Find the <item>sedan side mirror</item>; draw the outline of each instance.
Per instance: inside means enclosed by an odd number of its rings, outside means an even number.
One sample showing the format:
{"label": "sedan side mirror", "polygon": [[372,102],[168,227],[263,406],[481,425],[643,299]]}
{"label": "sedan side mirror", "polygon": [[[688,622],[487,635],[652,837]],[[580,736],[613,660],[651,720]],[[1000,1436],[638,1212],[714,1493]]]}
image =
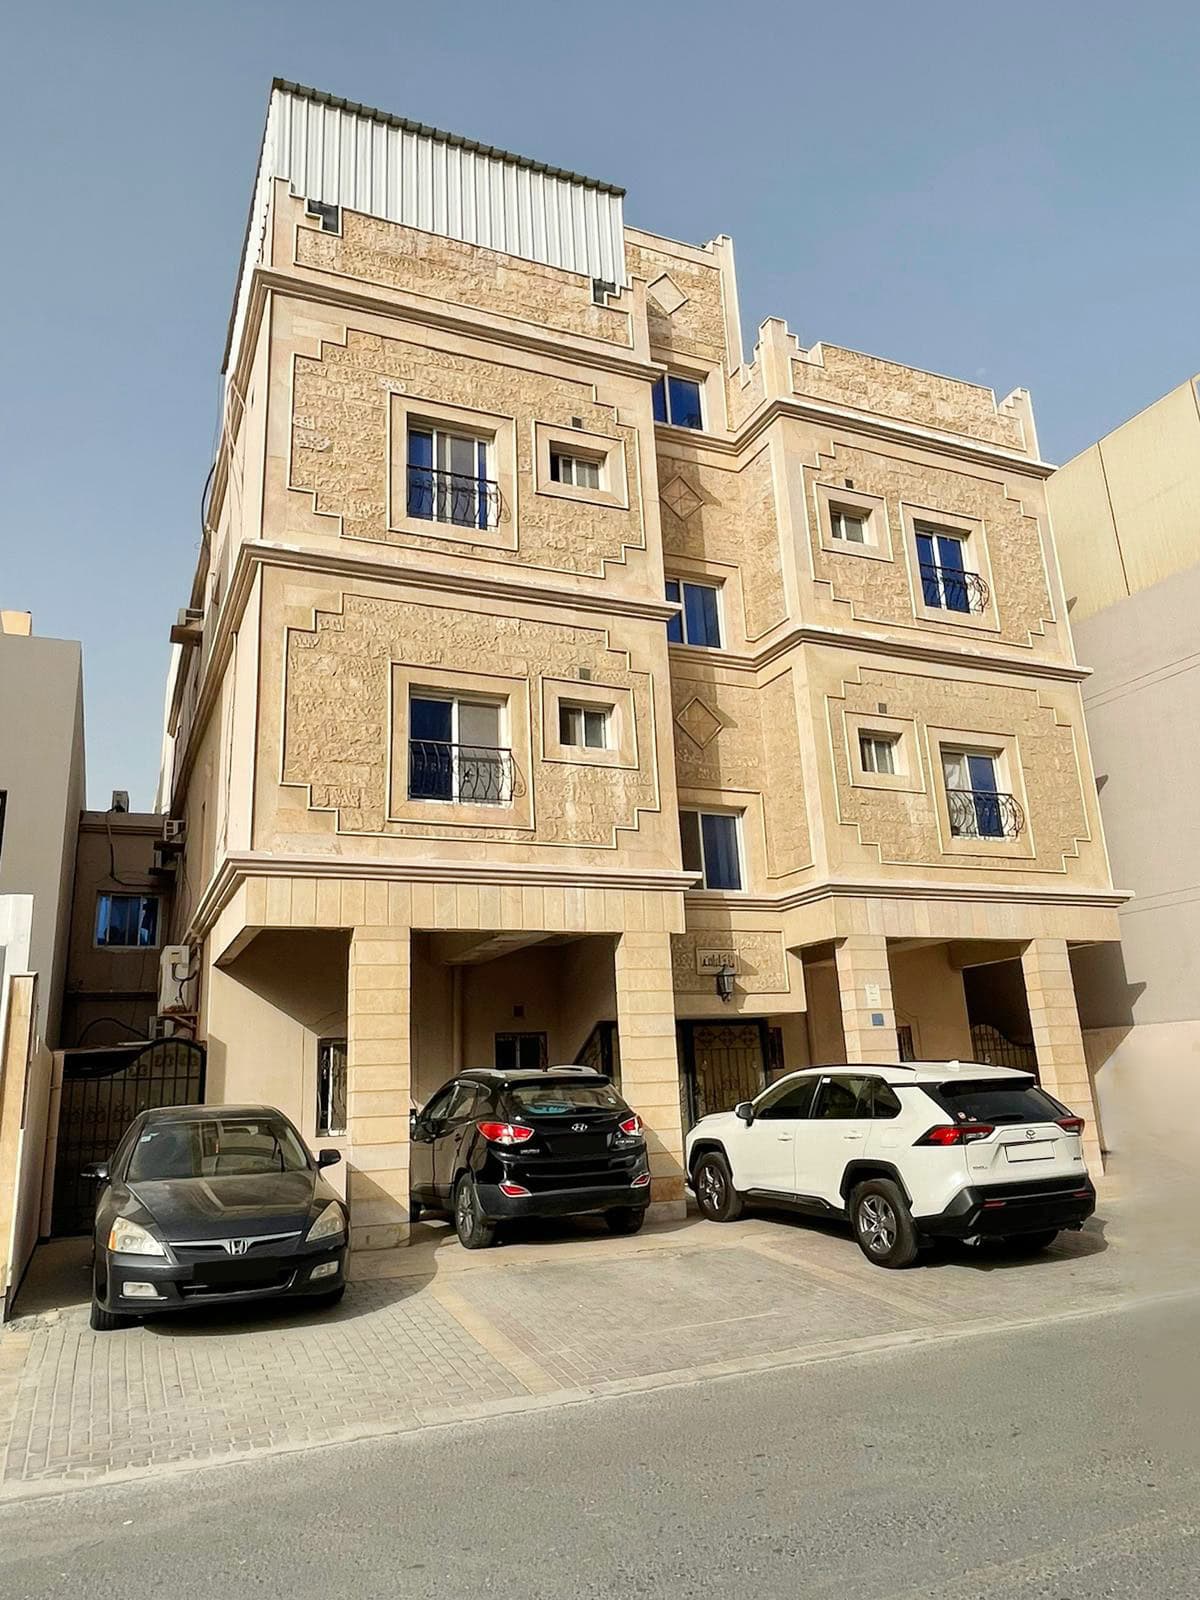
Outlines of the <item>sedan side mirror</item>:
{"label": "sedan side mirror", "polygon": [[339,1163],[342,1159],[342,1151],[331,1148],[327,1148],[319,1151],[317,1157],[317,1164],[319,1168],[325,1168]]}
{"label": "sedan side mirror", "polygon": [[748,1126],[752,1124],[754,1120],[754,1108],[752,1102],[746,1101],[736,1105],[734,1109],[734,1114]]}
{"label": "sedan side mirror", "polygon": [[94,1163],[83,1168],[80,1175],[85,1178],[105,1183],[109,1178],[109,1163],[104,1161]]}

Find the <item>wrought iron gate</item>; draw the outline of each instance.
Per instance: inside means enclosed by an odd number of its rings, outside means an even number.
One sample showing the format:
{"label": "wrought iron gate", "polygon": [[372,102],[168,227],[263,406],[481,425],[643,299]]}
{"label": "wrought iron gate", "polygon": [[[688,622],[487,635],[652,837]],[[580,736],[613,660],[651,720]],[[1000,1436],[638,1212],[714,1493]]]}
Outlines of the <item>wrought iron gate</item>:
{"label": "wrought iron gate", "polygon": [[1038,1074],[1036,1051],[1033,1045],[1011,1040],[990,1024],[984,1023],[974,1023],[971,1028],[974,1059],[982,1063]]}
{"label": "wrought iron gate", "polygon": [[765,1087],[769,1049],[768,1031],[765,1022],[752,1021],[744,1023],[704,1022],[686,1022],[679,1025],[682,1060],[683,1064],[681,1106],[687,1128],[709,1113],[731,1110],[736,1103],[753,1098]]}
{"label": "wrought iron gate", "polygon": [[202,1045],[187,1040],[167,1039],[140,1046],[66,1052],[56,1154],[51,1232],[56,1236],[86,1233],[91,1227],[96,1195],[95,1181],[81,1176],[82,1170],[93,1162],[107,1160],[136,1114],[150,1107],[199,1103],[203,1101],[205,1053]]}

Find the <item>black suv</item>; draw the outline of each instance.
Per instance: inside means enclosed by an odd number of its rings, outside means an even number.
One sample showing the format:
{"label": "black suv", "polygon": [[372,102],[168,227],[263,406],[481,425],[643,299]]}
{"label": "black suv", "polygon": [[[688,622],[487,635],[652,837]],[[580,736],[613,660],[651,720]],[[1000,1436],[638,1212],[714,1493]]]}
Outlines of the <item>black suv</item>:
{"label": "black suv", "polygon": [[492,1244],[497,1224],[509,1219],[602,1213],[613,1233],[632,1234],[641,1229],[650,1197],[650,1175],[641,1121],[605,1076],[585,1068],[551,1068],[543,1070],[466,1070],[438,1091],[421,1112],[411,1112],[412,1219],[425,1209],[451,1212],[460,1242],[470,1250]]}

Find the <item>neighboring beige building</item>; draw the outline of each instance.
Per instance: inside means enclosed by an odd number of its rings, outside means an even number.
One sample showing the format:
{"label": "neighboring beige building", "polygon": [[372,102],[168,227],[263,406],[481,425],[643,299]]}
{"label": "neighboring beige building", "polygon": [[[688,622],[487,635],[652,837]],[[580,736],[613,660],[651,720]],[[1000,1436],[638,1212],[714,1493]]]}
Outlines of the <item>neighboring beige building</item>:
{"label": "neighboring beige building", "polygon": [[1200,771],[1193,732],[1200,721],[1200,656],[1197,652],[1197,618],[1200,614],[1200,388],[1192,378],[1058,470],[1047,484],[1074,633],[1081,652],[1095,670],[1083,693],[1116,879],[1136,895],[1121,911],[1122,945],[1082,951],[1074,958],[1081,1010],[1107,1121],[1119,1138],[1130,1125],[1148,1134],[1163,1129],[1162,1104],[1171,1105],[1170,1127],[1200,1108],[1200,833],[1195,820]]}
{"label": "neighboring beige building", "polygon": [[310,1137],[345,1146],[356,1248],[386,1250],[407,1238],[408,1111],[459,1066],[501,1061],[605,1061],[649,1126],[656,1205],[681,1210],[684,1121],[754,1091],[769,1072],[818,1060],[972,1055],[964,970],[1018,962],[1042,1080],[1096,1125],[1068,961],[1072,946],[1116,939],[1118,902],[1106,861],[1070,636],[1029,401],[831,346],[802,348],[780,320],[764,322],[751,361],[743,357],[731,241],[693,247],[624,226],[620,190],[292,86],[275,85],[229,337],[224,423],[193,592],[176,628],[160,807],[187,826],[171,938],[196,948],[195,1001],[211,1099],[277,1101]]}

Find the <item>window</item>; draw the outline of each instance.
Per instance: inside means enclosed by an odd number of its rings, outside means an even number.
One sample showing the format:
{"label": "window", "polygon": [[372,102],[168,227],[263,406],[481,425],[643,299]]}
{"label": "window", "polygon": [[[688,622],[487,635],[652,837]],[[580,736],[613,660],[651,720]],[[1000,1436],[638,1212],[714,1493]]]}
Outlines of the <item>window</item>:
{"label": "window", "polygon": [[130,1183],[224,1176],[250,1176],[266,1173],[303,1172],[310,1169],[309,1158],[291,1126],[281,1116],[268,1114],[249,1118],[224,1116],[174,1122],[153,1121],[143,1128],[129,1162],[127,1176]]}
{"label": "window", "polygon": [[977,597],[976,591],[981,582],[977,574],[967,571],[964,559],[966,539],[959,535],[919,524],[916,529],[916,542],[920,577],[924,604],[929,607],[964,613],[983,608],[981,604],[971,604]]}
{"label": "window", "polygon": [[829,1078],[825,1083],[817,1102],[814,1115],[818,1119],[845,1120],[869,1116],[870,1091],[873,1080],[867,1077],[855,1076]]}
{"label": "window", "polygon": [[702,873],[702,888],[739,891],[742,887],[739,833],[740,815],[728,813],[705,813],[694,811],[680,811],[680,822],[683,865],[685,870]]}
{"label": "window", "polygon": [[550,457],[550,475],[552,481],[580,488],[597,489],[601,488],[601,462],[598,458],[569,454],[551,450]]}
{"label": "window", "polygon": [[942,761],[951,835],[958,838],[996,838],[1015,837],[1021,830],[1023,816],[1013,797],[1000,791],[998,781],[998,760],[993,753],[942,748]]}
{"label": "window", "polygon": [[511,1112],[522,1118],[554,1117],[599,1110],[625,1110],[624,1101],[609,1083],[600,1084],[551,1078],[543,1082],[526,1082],[510,1087],[507,1096]]}
{"label": "window", "polygon": [[543,1032],[523,1032],[519,1033],[496,1033],[495,1038],[495,1065],[498,1070],[506,1071],[522,1069],[544,1070],[548,1061],[547,1046],[547,1035]]}
{"label": "window", "polygon": [[1013,1080],[1009,1082],[957,1081],[922,1085],[923,1091],[960,1121],[984,1122],[992,1125],[1055,1122],[1068,1109],[1034,1083]]}
{"label": "window", "polygon": [[863,512],[831,505],[829,510],[830,522],[830,532],[833,539],[856,544],[864,544],[868,542],[867,538],[868,516]]}
{"label": "window", "polygon": [[777,1090],[769,1091],[755,1106],[755,1118],[770,1120],[807,1118],[810,1114],[813,1098],[821,1080],[814,1076],[780,1086]]}
{"label": "window", "polygon": [[669,642],[720,649],[722,643],[718,586],[670,578],[665,583],[666,599],[681,605],[682,610],[668,622],[667,630]]}
{"label": "window", "polygon": [[911,1062],[917,1060],[913,1029],[910,1024],[898,1024],[897,1031],[898,1054],[900,1062]]}
{"label": "window", "polygon": [[455,1083],[448,1102],[441,1114],[444,1121],[450,1124],[466,1121],[480,1109],[480,1101],[487,1098],[486,1092],[481,1085],[468,1081]]}
{"label": "window", "polygon": [[899,1114],[902,1108],[900,1099],[891,1086],[880,1079],[870,1079],[868,1083],[867,1092],[869,1096],[870,1114],[875,1120],[884,1120],[893,1118]]}
{"label": "window", "polygon": [[489,475],[490,440],[435,428],[409,429],[407,467],[407,515],[457,526],[486,529],[497,524],[499,505],[499,488]]}
{"label": "window", "polygon": [[452,801],[465,804],[506,804],[512,802],[514,770],[511,751],[501,743],[503,705],[499,702],[412,693],[409,702],[409,799]]}
{"label": "window", "polygon": [[655,421],[679,427],[699,430],[703,428],[701,397],[701,385],[698,381],[673,374],[669,374],[656,380],[653,387],[653,413]]}
{"label": "window", "polygon": [[98,896],[95,942],[98,946],[114,948],[155,948],[158,943],[158,923],[159,901],[157,896],[138,894],[115,894],[103,893]]}
{"label": "window", "polygon": [[899,773],[898,753],[899,736],[887,734],[860,732],[859,737],[860,760],[863,772],[893,776]]}
{"label": "window", "polygon": [[603,750],[609,748],[609,708],[559,702],[559,742],[565,746]]}
{"label": "window", "polygon": [[346,1100],[347,1072],[347,1042],[343,1037],[318,1040],[317,1101],[316,1132],[318,1137],[332,1137],[345,1135],[347,1131]]}

